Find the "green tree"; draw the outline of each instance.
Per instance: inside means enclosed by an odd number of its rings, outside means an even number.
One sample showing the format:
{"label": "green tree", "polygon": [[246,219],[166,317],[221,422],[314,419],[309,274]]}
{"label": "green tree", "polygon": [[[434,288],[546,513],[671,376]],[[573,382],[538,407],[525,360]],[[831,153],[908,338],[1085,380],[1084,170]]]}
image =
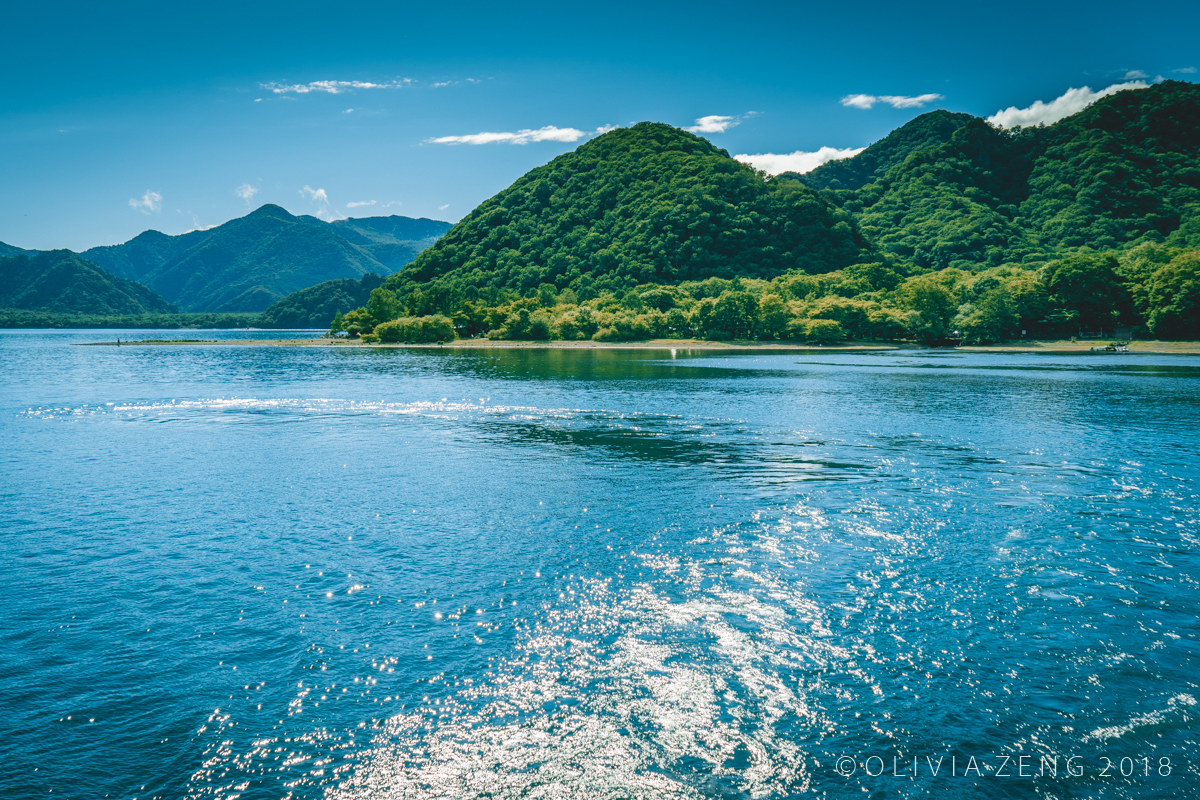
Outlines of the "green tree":
{"label": "green tree", "polygon": [[1081,327],[1091,329],[1112,328],[1124,309],[1128,313],[1132,306],[1130,294],[1117,271],[1118,263],[1114,254],[1079,253],[1046,265],[1042,272],[1041,279],[1047,290],[1051,309],[1073,313]]}
{"label": "green tree", "polygon": [[767,337],[777,339],[783,338],[786,334],[787,326],[791,318],[791,312],[785,301],[777,294],[766,294],[759,301],[758,313],[760,324],[760,331]]}
{"label": "green tree", "polygon": [[1194,250],[1178,256],[1167,265],[1155,272],[1150,282],[1149,297],[1150,314],[1147,323],[1152,333],[1158,338],[1200,339],[1200,251]]}
{"label": "green tree", "polygon": [[1016,335],[1020,317],[1013,299],[1004,286],[996,286],[976,299],[974,303],[961,306],[953,324],[962,333],[965,340],[972,343],[993,342],[1011,338]]}
{"label": "green tree", "polygon": [[738,291],[730,289],[721,293],[713,308],[713,313],[708,326],[711,338],[743,339],[753,338],[757,321],[758,303],[752,294],[744,291]]}
{"label": "green tree", "polygon": [[918,313],[910,318],[911,332],[920,339],[927,341],[946,337],[951,330],[950,326],[959,306],[950,290],[929,275],[906,282],[902,290],[902,300],[905,307]]}
{"label": "green tree", "polygon": [[366,308],[367,312],[376,323],[376,324],[398,318],[402,312],[402,306],[394,291],[381,287],[373,290],[370,295]]}

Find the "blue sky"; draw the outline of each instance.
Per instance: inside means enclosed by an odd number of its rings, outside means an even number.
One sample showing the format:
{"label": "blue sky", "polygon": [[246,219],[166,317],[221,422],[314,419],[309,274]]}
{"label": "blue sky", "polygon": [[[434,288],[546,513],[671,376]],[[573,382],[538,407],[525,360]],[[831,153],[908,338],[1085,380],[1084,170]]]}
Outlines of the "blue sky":
{"label": "blue sky", "polygon": [[[1127,5],[1018,1],[1003,3],[646,3],[225,3],[14,4],[7,9],[0,92],[0,241],[28,248],[82,248],[125,241],[149,227],[173,234],[224,222],[266,202],[328,218],[396,213],[455,221],[529,169],[573,148],[602,129],[648,119],[693,128],[733,154],[786,154],[861,148],[922,112],[940,107],[985,116],[1054,101],[1072,88],[1099,90],[1127,82],[1198,78],[1200,3],[1167,1],[1148,11]],[[1091,99],[1078,93],[1059,102],[1059,111]],[[477,133],[504,134],[480,145]]]}

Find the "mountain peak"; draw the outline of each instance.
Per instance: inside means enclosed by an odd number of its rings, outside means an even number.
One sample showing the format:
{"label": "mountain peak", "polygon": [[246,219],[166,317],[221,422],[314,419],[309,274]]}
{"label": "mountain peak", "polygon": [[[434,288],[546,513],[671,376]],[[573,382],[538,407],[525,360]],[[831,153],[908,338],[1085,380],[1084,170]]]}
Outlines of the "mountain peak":
{"label": "mountain peak", "polygon": [[971,115],[938,109],[919,115],[869,147],[854,158],[829,162],[803,175],[783,173],[799,180],[814,189],[855,190],[880,178],[910,155],[920,150],[948,142],[956,132],[978,118]]}
{"label": "mountain peak", "polygon": [[275,204],[268,203],[261,206],[248,214],[244,218],[253,218],[257,219],[266,218],[272,218],[288,220],[298,219],[285,209]]}

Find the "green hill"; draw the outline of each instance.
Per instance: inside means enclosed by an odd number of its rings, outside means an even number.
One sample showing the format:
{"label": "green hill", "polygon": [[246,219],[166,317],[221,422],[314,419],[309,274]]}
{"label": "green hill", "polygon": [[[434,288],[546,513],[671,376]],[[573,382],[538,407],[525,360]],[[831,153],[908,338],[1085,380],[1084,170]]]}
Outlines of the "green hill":
{"label": "green hill", "polygon": [[368,303],[371,291],[381,286],[384,280],[383,276],[371,273],[358,280],[345,278],[325,282],[297,291],[274,303],[260,315],[260,327],[281,328],[327,328],[338,313],[345,313]]}
{"label": "green hill", "polygon": [[792,177],[815,189],[856,190],[883,177],[892,168],[901,163],[910,155],[918,151],[949,142],[954,132],[976,118],[968,114],[937,110],[919,116],[852,158],[830,161],[805,174],[784,173],[781,177]]}
{"label": "green hill", "polygon": [[[826,165],[801,179],[828,188],[824,196],[853,215],[864,233],[886,253],[920,268],[980,269],[1007,263],[1040,264],[1084,246],[1094,249],[1126,248],[1142,243],[1200,244],[1200,86],[1170,80],[1150,88],[1116,93],[1051,126],[1007,131],[997,129],[980,119],[938,111],[923,115],[855,158]],[[896,163],[871,182],[853,187],[862,176],[875,175],[890,161]],[[876,148],[889,155],[877,158]]]}
{"label": "green hill", "polygon": [[449,223],[426,219],[412,219],[398,216],[341,220],[331,224],[310,216],[294,216],[277,206],[267,204],[248,215],[211,229],[173,236],[150,230],[123,244],[89,249],[82,255],[117,275],[141,281],[188,312],[259,312],[292,292],[332,279],[359,279],[370,273],[389,274],[406,265],[450,227]]}
{"label": "green hill", "polygon": [[849,218],[796,180],[768,181],[704,139],[666,125],[643,123],[605,134],[529,173],[476,209],[408,267],[388,280],[388,287],[405,292],[436,281],[441,291],[471,287],[473,291],[529,293],[544,283],[586,294],[652,282],[668,283],[717,277],[772,277],[792,269],[822,273],[854,263],[871,251]]}
{"label": "green hill", "polygon": [[115,276],[66,249],[0,259],[0,308],[100,315],[137,315],[151,313],[173,313],[176,309],[159,295],[139,283]]}

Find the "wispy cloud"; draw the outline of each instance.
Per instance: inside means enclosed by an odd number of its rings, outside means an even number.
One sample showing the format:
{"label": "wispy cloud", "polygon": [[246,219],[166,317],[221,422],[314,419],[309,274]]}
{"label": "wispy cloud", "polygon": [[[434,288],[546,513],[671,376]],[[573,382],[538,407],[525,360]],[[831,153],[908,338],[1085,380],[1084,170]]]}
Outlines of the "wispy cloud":
{"label": "wispy cloud", "polygon": [[328,204],[329,200],[326,192],[323,188],[317,189],[313,189],[306,184],[300,191],[301,196],[320,203]]}
{"label": "wispy cloud", "polygon": [[141,199],[131,198],[128,201],[131,208],[146,214],[152,212],[157,212],[161,210],[162,194],[148,189]]}
{"label": "wispy cloud", "polygon": [[314,189],[306,184],[299,192],[301,196],[317,204],[318,208],[314,211],[314,215],[321,218],[326,218],[341,217],[342,215],[332,209],[330,203],[327,193],[323,188]]}
{"label": "wispy cloud", "polygon": [[687,131],[695,133],[722,133],[740,124],[740,119],[734,116],[716,115],[710,115],[696,119],[694,125],[686,128]]}
{"label": "wispy cloud", "polygon": [[1082,110],[1095,101],[1121,91],[1147,88],[1148,84],[1140,80],[1112,85],[1099,91],[1093,91],[1088,87],[1070,88],[1062,95],[1048,103],[1038,100],[1026,108],[1008,107],[987,118],[988,122],[1003,128],[1026,127],[1053,123]]}
{"label": "wispy cloud", "polygon": [[362,201],[348,202],[346,205],[347,208],[356,208],[361,207],[372,206],[376,205],[377,201],[375,200],[371,200],[369,201]]}
{"label": "wispy cloud", "polygon": [[399,201],[390,201],[382,206],[384,208],[388,208],[396,206],[401,206],[403,202]]}
{"label": "wispy cloud", "polygon": [[1124,74],[1124,79],[1128,81],[1137,80],[1141,80],[1149,78],[1149,74],[1141,70],[1129,70]]}
{"label": "wispy cloud", "polygon": [[815,151],[798,151],[788,154],[742,154],[733,156],[736,160],[750,165],[771,175],[777,175],[784,172],[806,173],[827,162],[852,157],[862,152],[866,148],[842,148],[822,147]]}
{"label": "wispy cloud", "polygon": [[473,134],[437,137],[428,139],[427,143],[455,145],[459,144],[478,145],[497,143],[523,145],[534,142],[574,142],[588,135],[585,131],[573,128],[560,128],[553,126],[548,126],[538,129],[525,129],[514,132],[484,132]]}
{"label": "wispy cloud", "polygon": [[1194,74],[1198,71],[1196,67],[1186,67],[1183,68],[1171,70],[1172,73],[1177,74]]}
{"label": "wispy cloud", "polygon": [[234,190],[235,195],[244,200],[248,206],[249,206],[254,196],[258,193],[259,189],[245,182]]}
{"label": "wispy cloud", "polygon": [[449,208],[449,204],[445,204],[438,207],[439,211],[443,211]]}
{"label": "wispy cloud", "polygon": [[878,103],[882,103],[898,109],[921,108],[930,103],[944,99],[943,95],[934,92],[915,96],[898,96],[886,95],[880,96],[865,94],[854,94],[843,97],[840,102],[843,106],[868,110]]}
{"label": "wispy cloud", "polygon": [[477,84],[482,82],[482,80],[477,78],[468,78],[461,80],[449,80],[434,82],[428,85],[432,88],[441,88],[449,86],[459,85],[464,83],[469,84]]}
{"label": "wispy cloud", "polygon": [[274,82],[270,83],[259,83],[260,87],[279,95],[296,94],[306,94],[314,92],[336,94],[357,90],[402,88],[414,82],[412,79],[405,78],[383,83],[376,83],[361,81],[349,81],[327,80],[314,81],[306,84],[290,84]]}

